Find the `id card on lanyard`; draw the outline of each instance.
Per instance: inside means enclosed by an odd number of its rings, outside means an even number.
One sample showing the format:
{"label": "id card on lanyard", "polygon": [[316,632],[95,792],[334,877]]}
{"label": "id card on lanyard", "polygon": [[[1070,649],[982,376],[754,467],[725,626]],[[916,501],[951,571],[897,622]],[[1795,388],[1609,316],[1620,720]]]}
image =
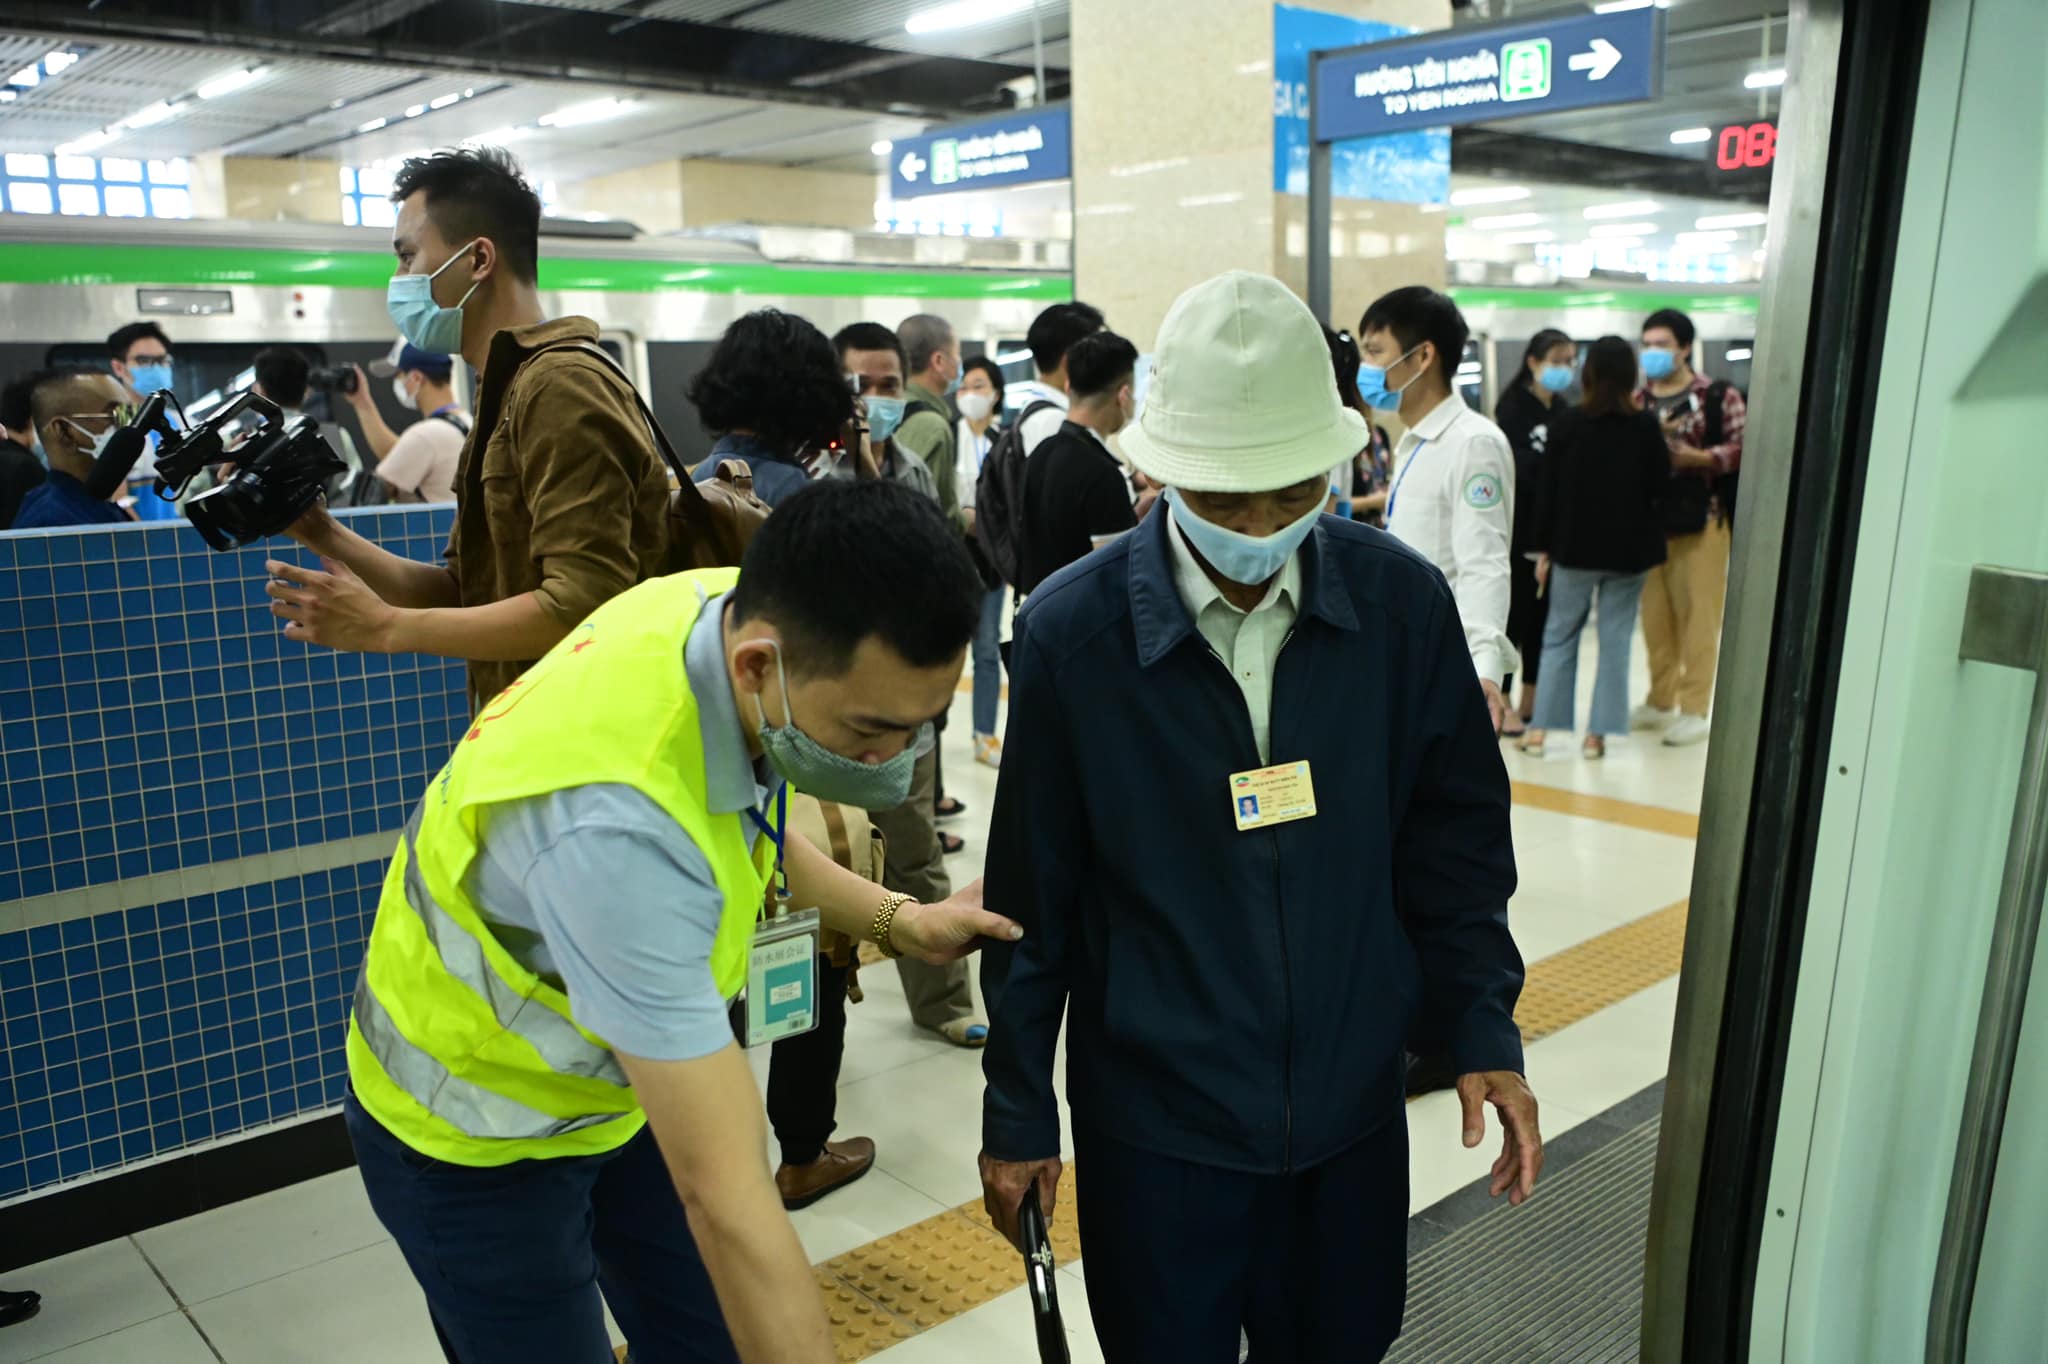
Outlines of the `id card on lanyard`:
{"label": "id card on lanyard", "polygon": [[759,831],[771,840],[777,853],[774,883],[765,896],[749,953],[748,972],[737,1012],[741,1046],[750,1048],[810,1032],[817,1026],[817,962],[820,922],[817,909],[791,910],[785,866],[788,789],[786,782],[777,792],[775,825],[771,826],[758,809],[748,812]]}

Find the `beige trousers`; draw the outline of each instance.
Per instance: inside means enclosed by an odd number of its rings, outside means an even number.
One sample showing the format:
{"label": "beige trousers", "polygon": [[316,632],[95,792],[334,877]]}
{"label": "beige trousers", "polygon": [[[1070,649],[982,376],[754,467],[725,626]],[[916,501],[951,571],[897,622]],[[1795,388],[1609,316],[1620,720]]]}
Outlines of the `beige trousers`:
{"label": "beige trousers", "polygon": [[1642,592],[1641,617],[1650,670],[1649,706],[1665,710],[1677,709],[1686,715],[1705,717],[1709,712],[1718,658],[1730,552],[1730,530],[1718,518],[1697,534],[1669,537],[1667,562],[1650,570]]}

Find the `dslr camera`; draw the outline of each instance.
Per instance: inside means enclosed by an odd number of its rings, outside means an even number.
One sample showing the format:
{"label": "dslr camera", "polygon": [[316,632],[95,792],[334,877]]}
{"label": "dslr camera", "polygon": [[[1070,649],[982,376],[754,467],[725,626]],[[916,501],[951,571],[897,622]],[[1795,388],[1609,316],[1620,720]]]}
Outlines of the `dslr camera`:
{"label": "dslr camera", "polygon": [[[202,471],[230,462],[234,472],[185,503],[185,516],[215,550],[225,552],[282,531],[318,501],[329,478],[349,468],[321,436],[317,420],[305,415],[288,424],[276,404],[248,389],[196,428],[181,419],[175,426],[166,415],[165,394],[153,395],[133,427],[159,435],[156,491],[167,497],[180,497]],[[258,424],[230,450],[221,433],[246,411],[254,413]]]}

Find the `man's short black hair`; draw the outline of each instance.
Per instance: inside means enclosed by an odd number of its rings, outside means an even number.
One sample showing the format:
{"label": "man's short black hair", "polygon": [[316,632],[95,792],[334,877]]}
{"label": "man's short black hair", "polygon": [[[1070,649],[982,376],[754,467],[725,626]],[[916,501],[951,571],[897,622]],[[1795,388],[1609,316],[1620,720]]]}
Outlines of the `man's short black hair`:
{"label": "man's short black hair", "polygon": [[1443,293],[1421,286],[1409,286],[1386,293],[1369,306],[1358,327],[1361,338],[1382,330],[1391,333],[1404,353],[1427,341],[1433,343],[1437,352],[1436,365],[1445,384],[1452,387],[1469,337],[1469,327],[1455,303]]}
{"label": "man's short black hair", "polygon": [[1113,391],[1132,378],[1139,353],[1131,341],[1113,332],[1101,330],[1079,338],[1065,354],[1068,390],[1074,399],[1090,399]]}
{"label": "man's short black hair", "polygon": [[903,350],[907,375],[917,373],[927,367],[935,354],[947,350],[957,339],[957,333],[952,323],[934,314],[916,314],[905,320],[896,330]]}
{"label": "man's short black hair", "polygon": [[1105,319],[1101,311],[1087,304],[1076,301],[1051,306],[1041,312],[1027,331],[1027,340],[1038,374],[1045,375],[1058,370],[1075,341],[1105,328]]}
{"label": "man's short black hair", "polygon": [[126,362],[129,353],[137,342],[144,339],[154,339],[168,352],[172,348],[170,339],[160,326],[152,321],[139,321],[122,326],[108,336],[107,343],[110,358]]}
{"label": "man's short black hair", "polygon": [[869,322],[857,322],[843,328],[831,338],[836,354],[842,361],[849,351],[894,351],[903,365],[906,378],[910,373],[903,345],[894,331],[877,323]]}
{"label": "man's short black hair", "polygon": [[396,174],[390,198],[395,205],[424,190],[426,211],[445,240],[458,249],[478,237],[490,238],[513,277],[526,284],[536,281],[541,201],[510,154],[497,147],[464,148],[408,159]]}
{"label": "man's short black hair", "polygon": [[707,431],[722,435],[735,430],[751,431],[773,448],[788,455],[808,443],[822,444],[837,436],[853,414],[853,396],[831,342],[807,319],[769,307],[744,315],[728,327],[705,366],[690,383],[687,393]]}
{"label": "man's short black hair", "polygon": [[284,346],[273,346],[258,352],[253,361],[255,382],[261,387],[266,397],[283,408],[295,410],[303,406],[307,393],[310,365],[306,357],[296,349]]}
{"label": "man's short black hair", "polygon": [[1675,308],[1665,308],[1653,312],[1643,323],[1643,333],[1658,328],[1669,329],[1683,351],[1690,351],[1696,338],[1696,326],[1687,314]]}
{"label": "man's short black hair", "polygon": [[758,618],[771,622],[785,639],[787,668],[802,675],[838,676],[848,670],[860,641],[874,635],[914,668],[936,667],[960,658],[977,626],[986,589],[962,539],[931,498],[899,482],[827,479],[812,483],[778,506],[756,532],[745,555],[733,605],[736,625]]}
{"label": "man's short black hair", "polygon": [[16,376],[0,388],[0,426],[4,426],[11,436],[21,439],[24,444],[28,443],[33,422],[32,413],[32,399],[34,390],[41,381],[52,376],[53,370],[37,369]]}

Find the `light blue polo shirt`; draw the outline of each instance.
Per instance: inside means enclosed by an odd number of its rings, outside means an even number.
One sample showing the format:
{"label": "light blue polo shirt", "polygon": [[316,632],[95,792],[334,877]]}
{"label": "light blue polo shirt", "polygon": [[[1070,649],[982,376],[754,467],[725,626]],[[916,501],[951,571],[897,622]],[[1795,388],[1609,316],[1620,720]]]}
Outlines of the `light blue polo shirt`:
{"label": "light blue polo shirt", "polygon": [[[649,797],[628,785],[599,784],[574,787],[490,808],[484,816],[481,850],[469,874],[467,889],[503,945],[528,968],[565,986],[575,1020],[630,1055],[653,1060],[687,1060],[711,1054],[733,1040],[726,1004],[713,979],[709,959],[725,903],[705,856],[688,834]],[[751,760],[727,676],[721,624],[729,593],[707,603],[685,644],[685,671],[700,711],[710,811],[720,814],[766,809],[779,778]]]}

